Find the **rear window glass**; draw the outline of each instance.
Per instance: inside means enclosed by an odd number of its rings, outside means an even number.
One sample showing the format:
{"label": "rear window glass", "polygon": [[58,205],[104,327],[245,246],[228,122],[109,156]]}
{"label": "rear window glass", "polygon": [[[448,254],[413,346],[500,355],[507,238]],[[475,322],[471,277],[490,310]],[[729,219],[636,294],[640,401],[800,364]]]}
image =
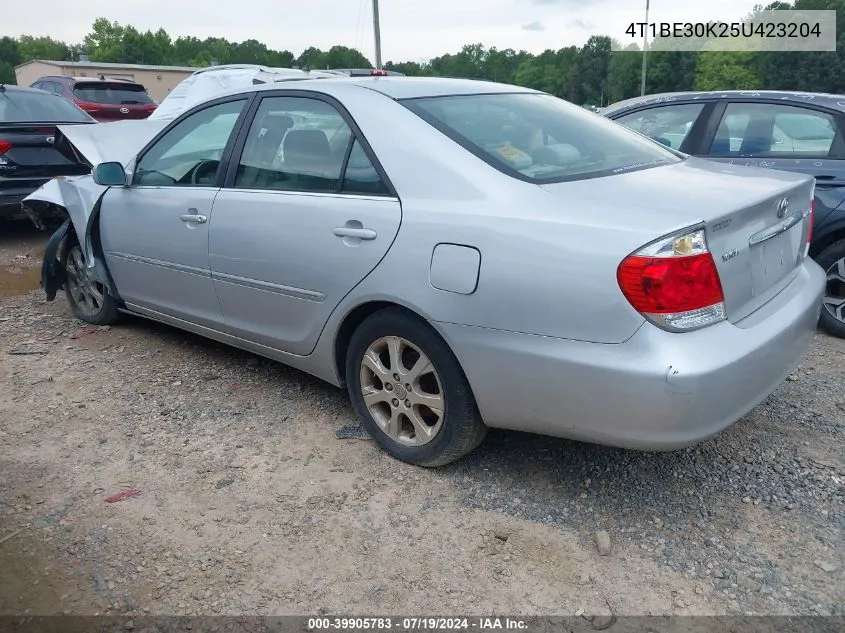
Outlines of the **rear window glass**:
{"label": "rear window glass", "polygon": [[510,175],[535,183],[547,183],[603,176],[678,162],[682,156],[644,137],[598,115],[550,95],[509,93],[505,94],[448,96],[405,100],[404,105],[454,140],[493,166]]}
{"label": "rear window glass", "polygon": [[88,122],[93,120],[90,116],[68,100],[58,96],[41,92],[33,92],[13,90],[6,90],[0,93],[0,122]]}
{"label": "rear window glass", "polygon": [[73,91],[76,97],[82,100],[94,103],[120,105],[143,104],[151,104],[153,101],[143,86],[137,84],[79,83],[74,86]]}

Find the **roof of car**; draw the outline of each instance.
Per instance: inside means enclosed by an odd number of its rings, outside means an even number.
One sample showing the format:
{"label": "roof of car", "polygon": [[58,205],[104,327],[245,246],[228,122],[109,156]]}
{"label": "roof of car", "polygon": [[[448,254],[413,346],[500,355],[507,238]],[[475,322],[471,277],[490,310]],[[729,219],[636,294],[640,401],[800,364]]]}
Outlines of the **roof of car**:
{"label": "roof of car", "polygon": [[340,76],[329,79],[321,78],[307,79],[302,81],[270,83],[255,86],[256,90],[288,89],[319,90],[327,89],[331,93],[331,86],[348,85],[355,85],[375,91],[396,100],[432,97],[479,94],[514,93],[536,93],[537,91],[517,86],[492,82],[461,79],[426,77],[403,77],[389,76],[347,77]]}
{"label": "roof of car", "polygon": [[6,91],[19,92],[26,92],[35,93],[53,96],[61,98],[51,92],[40,89],[23,86],[16,85],[12,84],[4,84],[0,81],[0,86],[2,86],[2,89]]}
{"label": "roof of car", "polygon": [[749,91],[730,90],[726,91],[714,91],[706,92],[700,91],[672,92],[648,95],[637,97],[611,104],[604,109],[600,114],[607,116],[626,110],[641,106],[667,102],[699,101],[703,100],[742,99],[757,100],[762,99],[801,103],[812,103],[845,112],[845,95],[822,93],[765,90]]}

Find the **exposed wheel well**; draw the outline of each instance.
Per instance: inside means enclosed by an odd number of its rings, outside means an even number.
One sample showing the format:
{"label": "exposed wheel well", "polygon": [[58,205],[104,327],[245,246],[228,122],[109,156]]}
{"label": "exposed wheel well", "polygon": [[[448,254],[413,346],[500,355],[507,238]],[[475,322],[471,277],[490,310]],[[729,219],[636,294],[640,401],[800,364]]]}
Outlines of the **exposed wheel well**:
{"label": "exposed wheel well", "polygon": [[402,310],[424,322],[424,318],[414,311],[399,304],[387,301],[372,301],[356,307],[346,316],[338,331],[334,346],[334,356],[337,374],[342,384],[346,382],[346,359],[350,341],[352,336],[355,331],[365,319],[376,312],[389,308]]}

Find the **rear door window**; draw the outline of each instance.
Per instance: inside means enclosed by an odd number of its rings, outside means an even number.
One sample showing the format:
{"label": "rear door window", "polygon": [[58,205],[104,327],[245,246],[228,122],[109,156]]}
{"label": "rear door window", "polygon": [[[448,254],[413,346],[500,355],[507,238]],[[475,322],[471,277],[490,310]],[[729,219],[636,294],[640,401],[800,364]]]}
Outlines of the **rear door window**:
{"label": "rear door window", "polygon": [[693,125],[700,115],[706,104],[700,103],[678,104],[653,107],[616,118],[615,121],[660,143],[679,151],[682,144],[688,135]]}
{"label": "rear door window", "polygon": [[829,158],[837,135],[841,133],[834,115],[821,111],[793,105],[738,102],[728,104],[709,151],[709,156],[736,157],[782,157],[791,155],[813,158]]}
{"label": "rear door window", "polygon": [[151,104],[153,101],[143,86],[138,84],[110,83],[106,82],[90,83],[80,83],[75,84],[73,91],[75,96],[83,101],[102,104],[115,105]]}

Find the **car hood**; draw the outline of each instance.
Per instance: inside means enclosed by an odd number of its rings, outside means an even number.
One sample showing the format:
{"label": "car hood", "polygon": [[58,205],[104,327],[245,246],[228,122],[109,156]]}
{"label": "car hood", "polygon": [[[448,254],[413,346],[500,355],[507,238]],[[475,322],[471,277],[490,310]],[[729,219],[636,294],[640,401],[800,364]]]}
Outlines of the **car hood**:
{"label": "car hood", "polygon": [[[116,161],[126,164],[160,131],[170,122],[165,120],[140,119],[142,120],[123,120],[83,126],[75,125],[58,125],[58,135],[68,141],[78,153],[78,158],[82,158],[92,167],[104,162]],[[61,140],[57,138],[57,143]]]}

